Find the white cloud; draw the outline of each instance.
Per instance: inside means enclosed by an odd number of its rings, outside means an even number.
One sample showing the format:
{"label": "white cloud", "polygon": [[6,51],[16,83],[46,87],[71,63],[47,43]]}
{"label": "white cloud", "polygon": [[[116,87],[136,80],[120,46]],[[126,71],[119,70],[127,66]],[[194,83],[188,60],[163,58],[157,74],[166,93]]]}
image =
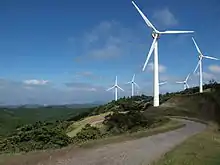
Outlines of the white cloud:
{"label": "white cloud", "polygon": [[[98,60],[102,60],[121,57],[121,56],[126,55],[126,56],[130,54],[132,49],[135,47],[136,51],[141,45],[143,48],[143,43],[140,38],[143,34],[139,34],[140,30],[136,29],[141,27],[138,26],[134,29],[130,29],[115,21],[104,21],[99,24],[95,26],[89,31],[84,34],[81,40],[80,46],[81,46],[83,50],[82,54],[84,54],[76,59],[79,60],[78,58],[84,59],[80,61],[88,61],[88,58]],[[146,42],[146,39],[143,41]]]}
{"label": "white cloud", "polygon": [[93,76],[94,74],[90,71],[83,71],[85,72],[80,72],[79,75],[86,76],[86,77],[89,76]]}
{"label": "white cloud", "polygon": [[218,65],[210,65],[208,68],[211,72],[216,73],[220,73],[220,66]]}
{"label": "white cloud", "polygon": [[153,17],[157,22],[165,26],[173,26],[178,24],[178,21],[173,14],[168,8],[162,8],[164,9],[157,10],[154,12]]}
{"label": "white cloud", "polygon": [[[203,79],[206,81],[208,81],[212,79],[216,79],[216,76],[210,73],[204,72],[203,72],[202,76],[203,74]],[[199,76],[199,72],[198,71],[196,75]]]}
{"label": "white cloud", "polygon": [[68,88],[69,90],[76,91],[85,91],[92,92],[100,90],[103,90],[103,87],[98,86],[90,83],[80,82],[70,82],[65,84]]}
{"label": "white cloud", "polygon": [[[164,65],[159,64],[158,69],[160,73],[162,73],[166,72],[166,68],[167,69]],[[153,71],[153,66],[154,66],[153,62],[150,62],[147,67],[147,70],[152,71]]]}
{"label": "white cloud", "polygon": [[49,81],[47,80],[40,80],[32,79],[30,80],[24,80],[23,83],[27,85],[45,85],[49,83]]}
{"label": "white cloud", "polygon": [[83,103],[97,101],[104,101],[108,100],[113,99],[113,96],[107,92],[105,88],[101,86],[94,85],[89,83],[69,83],[70,87],[64,86],[60,87],[52,85],[28,85],[23,82],[19,82],[10,80],[0,79],[0,105],[4,105],[31,104],[62,104]]}
{"label": "white cloud", "polygon": [[108,58],[117,57],[121,55],[122,53],[121,49],[117,46],[113,44],[112,45],[110,44],[111,45],[106,44],[103,48],[97,49],[94,50],[90,52],[90,55],[95,58],[98,59]]}
{"label": "white cloud", "polygon": [[73,91],[87,91],[90,92],[88,91],[94,92],[98,90],[96,88],[92,88],[80,87],[82,88],[74,87],[70,87],[69,89]]}
{"label": "white cloud", "polygon": [[216,76],[210,73],[204,72],[203,71],[203,76],[205,80],[209,80],[217,78],[216,77]]}
{"label": "white cloud", "polygon": [[79,72],[75,73],[73,77],[74,77],[74,80],[82,80],[80,81],[85,80],[101,80],[102,78],[102,81],[104,77],[102,77],[99,75],[92,73],[94,72],[88,71],[81,71],[83,72]]}

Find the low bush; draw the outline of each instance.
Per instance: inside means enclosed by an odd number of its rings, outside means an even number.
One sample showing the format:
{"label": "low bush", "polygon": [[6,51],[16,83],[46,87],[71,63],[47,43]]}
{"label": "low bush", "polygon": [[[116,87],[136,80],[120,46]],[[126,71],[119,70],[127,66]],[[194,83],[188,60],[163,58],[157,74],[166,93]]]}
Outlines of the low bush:
{"label": "low bush", "polygon": [[76,142],[83,142],[85,141],[98,139],[102,137],[102,134],[100,130],[96,127],[91,126],[90,124],[86,124],[84,128],[82,128],[82,130],[76,134],[76,136],[74,138]]}
{"label": "low bush", "polygon": [[153,124],[156,122],[156,118],[150,117],[145,117],[141,112],[135,111],[129,111],[129,112],[125,114],[116,112],[105,117],[103,124],[106,125],[108,131],[113,134],[118,134],[126,132],[133,132],[144,128],[148,128]]}
{"label": "low bush", "polygon": [[24,126],[17,129],[18,130],[8,137],[1,140],[0,141],[0,152],[26,152],[34,150],[39,150],[51,148],[60,148],[66,146],[71,143],[72,143],[72,139],[67,136],[64,130],[65,127],[66,129],[66,123],[62,123],[56,122],[52,123],[38,122],[32,125],[24,125]]}

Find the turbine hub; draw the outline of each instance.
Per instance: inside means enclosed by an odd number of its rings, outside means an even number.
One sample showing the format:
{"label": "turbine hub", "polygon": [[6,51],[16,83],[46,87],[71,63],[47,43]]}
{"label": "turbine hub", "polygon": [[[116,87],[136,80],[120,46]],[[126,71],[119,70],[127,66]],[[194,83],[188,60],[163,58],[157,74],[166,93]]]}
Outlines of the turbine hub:
{"label": "turbine hub", "polygon": [[159,35],[160,36],[158,32],[157,34],[154,30],[152,33],[152,37],[155,38],[159,39]]}
{"label": "turbine hub", "polygon": [[199,58],[200,59],[202,59],[202,55],[200,53]]}

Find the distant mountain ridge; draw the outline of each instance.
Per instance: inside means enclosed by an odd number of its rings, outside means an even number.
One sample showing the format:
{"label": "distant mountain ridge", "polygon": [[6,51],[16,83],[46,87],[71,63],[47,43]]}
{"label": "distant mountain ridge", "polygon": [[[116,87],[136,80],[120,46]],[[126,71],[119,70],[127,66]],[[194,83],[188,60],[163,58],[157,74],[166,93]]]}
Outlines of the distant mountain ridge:
{"label": "distant mountain ridge", "polygon": [[46,107],[50,108],[48,107],[64,108],[86,108],[102,105],[108,102],[106,101],[107,102],[101,101],[94,101],[96,102],[86,103],[81,103],[65,104],[59,104],[61,105],[57,104],[59,105],[53,104],[55,105],[51,104],[32,104],[16,105],[0,105],[0,108],[33,108]]}

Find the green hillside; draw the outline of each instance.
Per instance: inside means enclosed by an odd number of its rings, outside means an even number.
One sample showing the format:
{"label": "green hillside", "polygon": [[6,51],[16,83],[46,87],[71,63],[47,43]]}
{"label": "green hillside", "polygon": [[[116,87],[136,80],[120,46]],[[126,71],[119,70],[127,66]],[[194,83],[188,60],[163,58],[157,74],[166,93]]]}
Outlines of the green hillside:
{"label": "green hillside", "polygon": [[213,120],[217,122],[219,122],[220,116],[220,85],[218,84],[217,84],[205,89],[208,92],[201,93],[193,92],[192,93],[193,89],[189,89],[185,91],[177,93],[173,93],[169,95],[172,97],[168,97],[164,94],[161,98],[167,97],[166,100],[168,101],[163,102],[158,108],[152,107],[145,111],[145,115],[155,114],[160,115],[180,116],[193,117],[206,120]]}
{"label": "green hillside", "polygon": [[49,121],[62,120],[66,120],[78,114],[83,112],[88,111],[88,108],[83,108],[79,109],[60,107],[61,108],[52,107],[46,108],[43,107],[39,108],[12,108],[14,109],[6,108],[0,108],[0,136],[5,136],[13,131],[18,127],[23,125],[28,124],[34,123],[38,121]]}

